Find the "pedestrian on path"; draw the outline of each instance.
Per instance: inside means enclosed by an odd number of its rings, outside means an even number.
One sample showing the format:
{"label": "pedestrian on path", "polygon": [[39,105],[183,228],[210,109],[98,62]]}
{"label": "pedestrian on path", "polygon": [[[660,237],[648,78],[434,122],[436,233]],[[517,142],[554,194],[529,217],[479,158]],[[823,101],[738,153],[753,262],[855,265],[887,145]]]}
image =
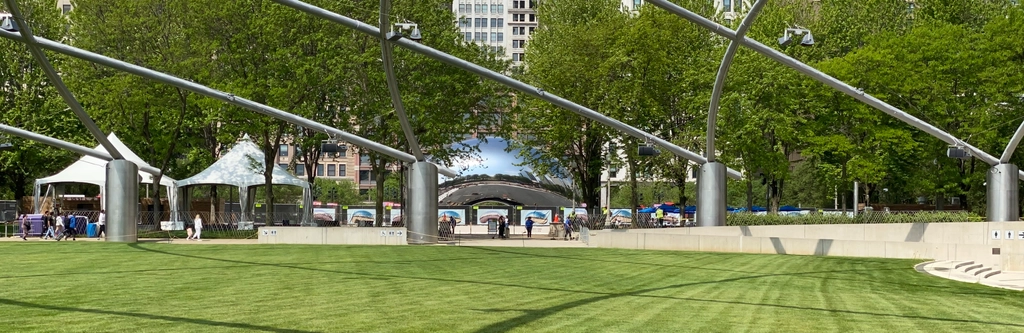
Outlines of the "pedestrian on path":
{"label": "pedestrian on path", "polygon": [[202,225],[202,221],[201,216],[197,214],[193,222],[194,226],[195,234],[194,232],[193,238],[194,240],[199,241],[201,240],[201,232],[203,227]]}
{"label": "pedestrian on path", "polygon": [[98,219],[97,224],[98,229],[96,234],[98,238],[102,238],[106,236],[105,231],[105,221],[106,219],[105,210],[101,209],[99,215]]}
{"label": "pedestrian on path", "polygon": [[52,212],[48,211],[44,213],[43,218],[44,228],[45,230],[42,237],[44,239],[51,239],[55,238],[54,229],[54,220]]}
{"label": "pedestrian on path", "polygon": [[27,240],[28,231],[29,231],[31,227],[26,214],[22,214],[21,219],[20,217],[21,222],[22,238],[23,240]]}
{"label": "pedestrian on path", "polygon": [[[57,237],[60,237],[63,233],[65,229],[64,221],[63,216],[59,215],[57,215],[55,219],[56,221],[56,233]],[[61,239],[56,237],[57,241]]]}
{"label": "pedestrian on path", "polygon": [[534,224],[534,220],[533,222],[532,217],[527,217],[526,224],[527,236],[528,238],[532,238],[532,231]]}
{"label": "pedestrian on path", "polygon": [[564,219],[565,234],[566,240],[571,240],[572,238],[572,228],[571,219],[566,219],[565,221]]}
{"label": "pedestrian on path", "polygon": [[68,216],[68,220],[67,231],[72,238],[72,240],[77,240],[76,237],[78,232],[77,228],[78,226],[78,222],[76,216],[72,214],[72,215]]}

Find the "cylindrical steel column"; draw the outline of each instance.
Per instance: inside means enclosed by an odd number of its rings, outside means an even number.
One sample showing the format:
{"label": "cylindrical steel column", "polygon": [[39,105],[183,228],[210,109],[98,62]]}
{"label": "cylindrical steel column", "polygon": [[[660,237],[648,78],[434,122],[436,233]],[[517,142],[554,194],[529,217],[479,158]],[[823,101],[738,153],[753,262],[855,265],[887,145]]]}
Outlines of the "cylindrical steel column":
{"label": "cylindrical steel column", "polygon": [[1018,167],[1012,164],[999,164],[992,167],[987,174],[987,221],[995,222],[1014,221],[1019,220]]}
{"label": "cylindrical steel column", "polygon": [[698,203],[696,211],[696,215],[697,225],[702,227],[713,226],[726,226],[726,219],[727,169],[725,165],[719,162],[709,162],[701,165],[697,186],[698,186],[697,199]]}
{"label": "cylindrical steel column", "polygon": [[107,163],[106,170],[105,200],[106,204],[106,241],[133,243],[137,241],[137,230],[136,225],[138,218],[139,184],[141,182],[137,165],[127,160],[113,160]]}
{"label": "cylindrical steel column", "polygon": [[428,162],[415,162],[409,169],[409,181],[408,204],[407,210],[404,212],[406,221],[408,244],[436,244],[438,240],[438,220],[437,216],[438,196],[437,166]]}

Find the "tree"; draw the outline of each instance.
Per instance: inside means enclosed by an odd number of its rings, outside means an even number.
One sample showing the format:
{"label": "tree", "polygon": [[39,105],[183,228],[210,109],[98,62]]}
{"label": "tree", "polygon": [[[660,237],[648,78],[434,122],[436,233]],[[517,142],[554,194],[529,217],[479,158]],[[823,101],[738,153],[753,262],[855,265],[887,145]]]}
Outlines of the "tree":
{"label": "tree", "polygon": [[[0,95],[0,123],[21,128],[74,143],[90,146],[96,145],[81,123],[67,107],[34,59],[23,44],[7,39],[0,39]],[[72,153],[25,140],[13,139],[13,148],[0,154],[0,196],[21,200],[28,194],[31,180],[61,169],[72,163],[77,157]],[[67,36],[64,27],[67,23],[57,10],[33,10],[43,8],[52,9],[52,2],[40,0],[19,1],[35,34],[46,39],[60,40]],[[52,53],[47,55],[52,65],[59,69],[65,66],[67,58]],[[21,210],[26,211],[31,209],[24,201]],[[7,11],[0,3],[0,12]]]}

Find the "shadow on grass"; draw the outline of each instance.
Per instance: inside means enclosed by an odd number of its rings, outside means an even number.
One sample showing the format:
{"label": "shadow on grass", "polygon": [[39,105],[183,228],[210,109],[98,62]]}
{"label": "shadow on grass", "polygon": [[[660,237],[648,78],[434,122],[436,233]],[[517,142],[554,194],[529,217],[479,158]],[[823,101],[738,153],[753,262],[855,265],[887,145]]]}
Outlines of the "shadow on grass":
{"label": "shadow on grass", "polygon": [[72,312],[105,315],[123,316],[151,320],[156,320],[201,325],[215,327],[240,329],[252,331],[274,332],[287,333],[304,333],[313,331],[294,330],[240,323],[221,322],[201,319],[167,316],[141,313],[115,311],[95,309],[86,309],[52,305],[38,304],[0,298],[0,304],[4,305],[45,310],[56,311],[59,313],[67,313]]}
{"label": "shadow on grass", "polygon": [[[825,313],[839,313],[890,318],[898,318],[958,323],[968,323],[1020,328],[1024,328],[1024,324],[993,322],[974,320],[907,315],[859,311],[758,303],[670,296],[646,295],[648,293],[694,286],[718,284],[773,277],[796,276],[830,273],[846,273],[889,270],[903,270],[898,268],[864,270],[858,269],[768,274],[753,275],[709,281],[685,283],[618,293],[560,288],[553,288],[525,285],[428,277],[422,277],[342,271],[298,266],[291,264],[264,263],[208,257],[170,252],[146,248],[133,243],[127,245],[137,250],[182,257],[242,264],[304,270],[310,271],[363,276],[377,279],[382,278],[390,278],[458,283],[477,284],[491,286],[510,287],[577,294],[586,294],[595,296],[536,310],[484,309],[476,310],[486,312],[503,312],[522,311],[522,315],[489,325],[475,332],[507,332],[566,310],[614,298],[625,297],[640,297],[749,306],[820,312]],[[561,256],[541,255],[536,256],[561,258]],[[572,257],[564,257],[564,259],[572,259],[587,260]],[[740,273],[752,274],[752,272],[730,271]],[[489,251],[505,252],[488,248]],[[534,255],[515,252],[511,252],[526,255]]]}

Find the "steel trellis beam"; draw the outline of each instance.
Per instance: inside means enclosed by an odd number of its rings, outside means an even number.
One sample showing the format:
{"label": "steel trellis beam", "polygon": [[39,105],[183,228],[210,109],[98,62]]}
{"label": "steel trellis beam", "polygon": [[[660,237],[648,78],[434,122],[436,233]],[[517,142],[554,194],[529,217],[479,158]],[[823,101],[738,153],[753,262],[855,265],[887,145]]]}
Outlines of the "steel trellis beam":
{"label": "steel trellis beam", "polygon": [[828,75],[785,54],[748,37],[740,36],[734,31],[666,0],[648,0],[648,2],[721,36],[740,43],[757,52],[831,87],[892,116],[933,136],[949,144],[967,148],[974,156],[991,165],[996,165],[1000,162],[993,156],[907,113],[837,79]]}
{"label": "steel trellis beam", "polygon": [[98,127],[74,96],[70,90],[64,83],[60,76],[52,66],[43,51],[38,47],[36,38],[33,34],[31,29],[21,12],[16,0],[4,0],[4,1],[11,13],[12,17],[16,22],[19,28],[20,35],[24,38],[23,42],[28,48],[33,57],[37,61],[47,77],[54,85],[58,92],[72,111],[92,135],[109,153],[115,159],[124,159],[121,153],[112,144]]}
{"label": "steel trellis beam", "polygon": [[382,60],[391,99],[403,131],[406,137],[410,150],[415,157],[417,161],[426,161],[417,138],[414,133],[405,110],[394,69],[393,52],[393,46],[387,42],[389,22],[389,17],[391,6],[391,0],[381,0],[380,5],[380,20],[381,24],[379,31],[382,50]]}
{"label": "steel trellis beam", "polygon": [[[89,156],[106,161],[114,160],[113,156],[109,153],[79,145],[58,139],[33,132],[19,128],[10,126],[4,124],[0,124],[0,133],[9,134],[29,140],[41,143],[58,148],[71,151],[81,155]],[[160,170],[151,166],[139,166],[140,170],[151,174],[155,176],[160,173]]]}
{"label": "steel trellis beam", "polygon": [[[729,45],[724,56],[718,72],[716,78],[709,107],[709,111],[707,123],[707,149],[705,155],[709,162],[714,162],[716,158],[715,147],[717,120],[717,114],[719,110],[719,103],[724,86],[731,64],[740,45],[736,40],[732,40]],[[758,0],[752,7],[745,18],[742,21],[736,32],[737,37],[742,38],[753,24],[767,0]]]}
{"label": "steel trellis beam", "polygon": [[[367,139],[316,122],[287,112],[199,84],[170,75],[87,51],[43,38],[37,38],[37,46],[56,52],[133,74],[194,92],[233,105],[254,111],[258,113],[308,128],[321,129],[346,141],[361,147],[376,151],[402,161],[411,163],[416,162],[416,158],[409,154]],[[17,34],[0,30],[0,37],[6,38],[25,43],[25,39]],[[440,173],[450,177],[454,177],[459,174],[453,170],[439,166]]]}
{"label": "steel trellis beam", "polygon": [[[594,120],[637,138],[650,141],[678,156],[694,162],[702,164],[708,162],[704,157],[643,131],[568,100],[546,92],[540,89],[470,62],[405,38],[389,42],[434,59],[462,69],[504,85],[534,97],[541,99],[587,118]],[[296,0],[272,0],[280,4],[345,26],[362,33],[377,38],[381,38],[378,28],[360,21]],[[742,174],[736,170],[728,169],[728,175],[733,178],[742,179]]]}
{"label": "steel trellis beam", "polygon": [[1009,161],[1024,135],[1024,123],[1023,121],[1012,137],[1002,155],[1000,159],[1000,163],[1009,163]]}

